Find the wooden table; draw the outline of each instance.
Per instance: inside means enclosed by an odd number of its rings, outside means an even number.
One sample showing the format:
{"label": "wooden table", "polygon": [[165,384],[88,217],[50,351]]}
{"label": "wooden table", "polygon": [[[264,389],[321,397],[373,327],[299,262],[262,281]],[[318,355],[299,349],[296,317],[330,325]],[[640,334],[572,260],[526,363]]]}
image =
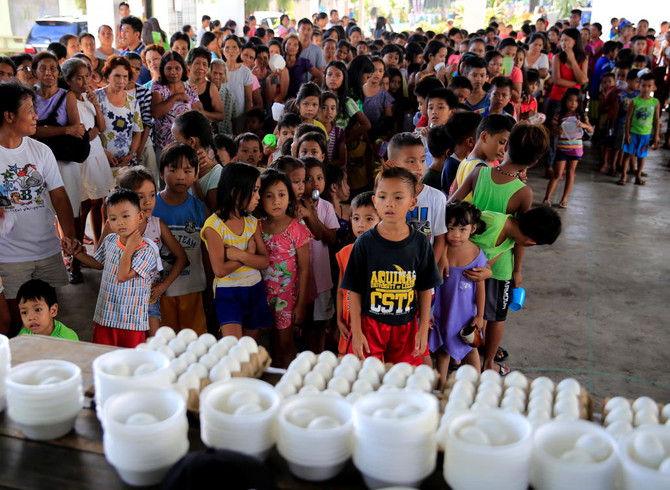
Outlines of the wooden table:
{"label": "wooden table", "polygon": [[[86,407],[81,410],[76,420],[74,431],[59,439],[40,442],[28,440],[4,412],[0,416],[0,488],[64,490],[81,489],[93,489],[97,490],[130,488],[122,482],[115,470],[105,459],[102,444],[102,429],[88,398]],[[24,335],[10,340],[13,365],[37,359],[60,359],[70,361],[81,368],[85,388],[93,385],[92,362],[98,356],[115,349],[111,347],[39,336]],[[275,475],[275,481],[279,489],[306,490],[348,489],[365,488],[360,474],[350,460],[343,471],[335,478],[326,482],[312,483],[296,479],[289,471],[286,462],[274,448],[265,463]],[[448,488],[442,477],[442,459],[440,455],[436,470],[422,485],[422,489],[444,489]],[[190,451],[197,451],[206,448],[200,439],[198,420],[189,416],[190,426],[189,433]]]}

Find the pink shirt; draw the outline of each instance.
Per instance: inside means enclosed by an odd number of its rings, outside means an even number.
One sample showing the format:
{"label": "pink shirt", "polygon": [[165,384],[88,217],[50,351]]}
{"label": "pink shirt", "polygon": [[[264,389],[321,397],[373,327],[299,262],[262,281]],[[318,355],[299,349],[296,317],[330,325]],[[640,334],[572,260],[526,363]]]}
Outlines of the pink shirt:
{"label": "pink shirt", "polygon": [[521,71],[517,66],[513,66],[512,72],[511,73],[509,77],[512,81],[514,83],[522,83],[523,81],[523,75]]}
{"label": "pink shirt", "polygon": [[[312,240],[310,243],[310,258],[312,274],[316,288],[316,293],[319,294],[332,288],[333,286],[330,267],[330,260],[328,247],[321,240]],[[323,199],[319,199],[317,203],[317,215],[320,221],[329,229],[339,229],[339,223],[333,205],[329,202]]]}

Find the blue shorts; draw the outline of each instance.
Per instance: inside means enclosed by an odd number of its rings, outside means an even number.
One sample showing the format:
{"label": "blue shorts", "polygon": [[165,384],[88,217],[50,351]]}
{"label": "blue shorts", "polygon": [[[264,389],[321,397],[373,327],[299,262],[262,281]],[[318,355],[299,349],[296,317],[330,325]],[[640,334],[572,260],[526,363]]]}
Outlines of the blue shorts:
{"label": "blue shorts", "polygon": [[630,143],[625,143],[623,147],[623,152],[630,155],[633,155],[638,158],[646,158],[651,135],[641,135],[633,133],[630,133],[631,140]]}
{"label": "blue shorts", "polygon": [[580,162],[582,158],[582,156],[570,155],[568,155],[559,150],[557,150],[555,161],[575,161]]}
{"label": "blue shorts", "polygon": [[159,320],[161,319],[160,308],[160,297],[153,303],[149,303],[148,308],[148,316],[158,318]]}
{"label": "blue shorts", "polygon": [[239,324],[245,329],[254,330],[272,327],[274,323],[267,301],[265,288],[262,281],[252,286],[224,287],[217,287],[215,291],[215,306],[219,325],[232,324]]}

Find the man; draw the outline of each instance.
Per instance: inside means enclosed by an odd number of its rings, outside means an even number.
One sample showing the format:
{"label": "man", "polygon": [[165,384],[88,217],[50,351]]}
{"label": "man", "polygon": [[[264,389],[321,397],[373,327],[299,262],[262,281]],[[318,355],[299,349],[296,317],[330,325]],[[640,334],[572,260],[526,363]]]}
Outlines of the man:
{"label": "man", "polygon": [[333,8],[330,12],[330,19],[328,23],[326,25],[326,29],[328,29],[336,25],[339,25],[340,19],[338,10],[334,9]]}
{"label": "man", "polygon": [[182,27],[182,32],[188,36],[190,40],[192,46],[195,39],[195,33],[192,26],[189,24],[187,24]]}
{"label": "man", "polygon": [[[126,2],[121,2],[118,8],[119,18],[122,19],[130,15],[131,11],[128,3]],[[117,49],[122,50],[126,48],[126,47],[123,43],[121,36],[121,27],[120,23],[117,27],[117,38],[116,42],[117,46]]]}
{"label": "man", "polygon": [[546,30],[547,22],[545,18],[541,17],[536,21],[536,32],[545,32]]}
{"label": "man", "polygon": [[326,26],[328,23],[328,15],[324,12],[322,12],[318,14],[316,22],[317,26],[320,30],[324,31],[326,30]]}
{"label": "man", "polygon": [[201,27],[198,32],[196,43],[198,46],[200,43],[200,41],[205,32],[207,32],[209,28],[211,21],[211,17],[207,15],[203,15],[201,21],[202,22]]}
{"label": "man", "polygon": [[582,11],[579,9],[573,9],[570,13],[569,21],[570,27],[576,28],[580,31],[582,27],[581,23]]}
{"label": "man", "polygon": [[[324,71],[326,65],[323,51],[317,46],[311,43],[311,39],[313,26],[311,20],[304,18],[298,22],[298,34],[302,50],[300,56],[300,58],[308,59],[312,64],[315,67],[321,71]],[[308,73],[308,80],[312,80],[312,76]],[[321,80],[316,80],[316,83],[320,85]]]}
{"label": "man", "polygon": [[[143,26],[143,22],[137,17],[131,15],[121,19],[121,39],[126,47],[121,53],[122,57],[128,51],[134,52],[141,55],[146,47],[144,43],[141,40],[141,34]],[[151,75],[148,69],[144,66],[142,66],[141,72],[136,82],[142,85],[151,80]]]}

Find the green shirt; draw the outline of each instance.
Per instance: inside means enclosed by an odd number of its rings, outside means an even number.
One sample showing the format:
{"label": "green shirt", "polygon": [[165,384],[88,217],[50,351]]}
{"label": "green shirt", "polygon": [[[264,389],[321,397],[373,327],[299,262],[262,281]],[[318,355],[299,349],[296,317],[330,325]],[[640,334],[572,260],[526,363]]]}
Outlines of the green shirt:
{"label": "green shirt", "polygon": [[[75,331],[67,327],[60,322],[54,319],[54,328],[52,334],[49,336],[53,337],[77,341],[79,340],[78,336]],[[35,335],[34,333],[25,327],[22,327],[18,335]]]}
{"label": "green shirt", "polygon": [[651,135],[653,127],[656,106],[658,103],[658,99],[651,97],[646,100],[638,96],[632,100],[633,112],[630,128],[630,133],[640,135]]}
{"label": "green shirt", "polygon": [[489,211],[483,211],[481,218],[486,225],[486,229],[483,233],[472,235],[470,239],[473,243],[480,247],[486,256],[487,260],[493,259],[499,255],[503,254],[495,263],[503,262],[495,270],[492,268],[493,273],[492,278],[499,280],[511,280],[513,272],[513,259],[511,254],[504,254],[515,246],[515,241],[509,237],[499,245],[496,244],[507,220],[511,215]]}
{"label": "green shirt", "polygon": [[421,181],[424,184],[434,188],[441,191],[441,172],[431,168],[428,168]]}

